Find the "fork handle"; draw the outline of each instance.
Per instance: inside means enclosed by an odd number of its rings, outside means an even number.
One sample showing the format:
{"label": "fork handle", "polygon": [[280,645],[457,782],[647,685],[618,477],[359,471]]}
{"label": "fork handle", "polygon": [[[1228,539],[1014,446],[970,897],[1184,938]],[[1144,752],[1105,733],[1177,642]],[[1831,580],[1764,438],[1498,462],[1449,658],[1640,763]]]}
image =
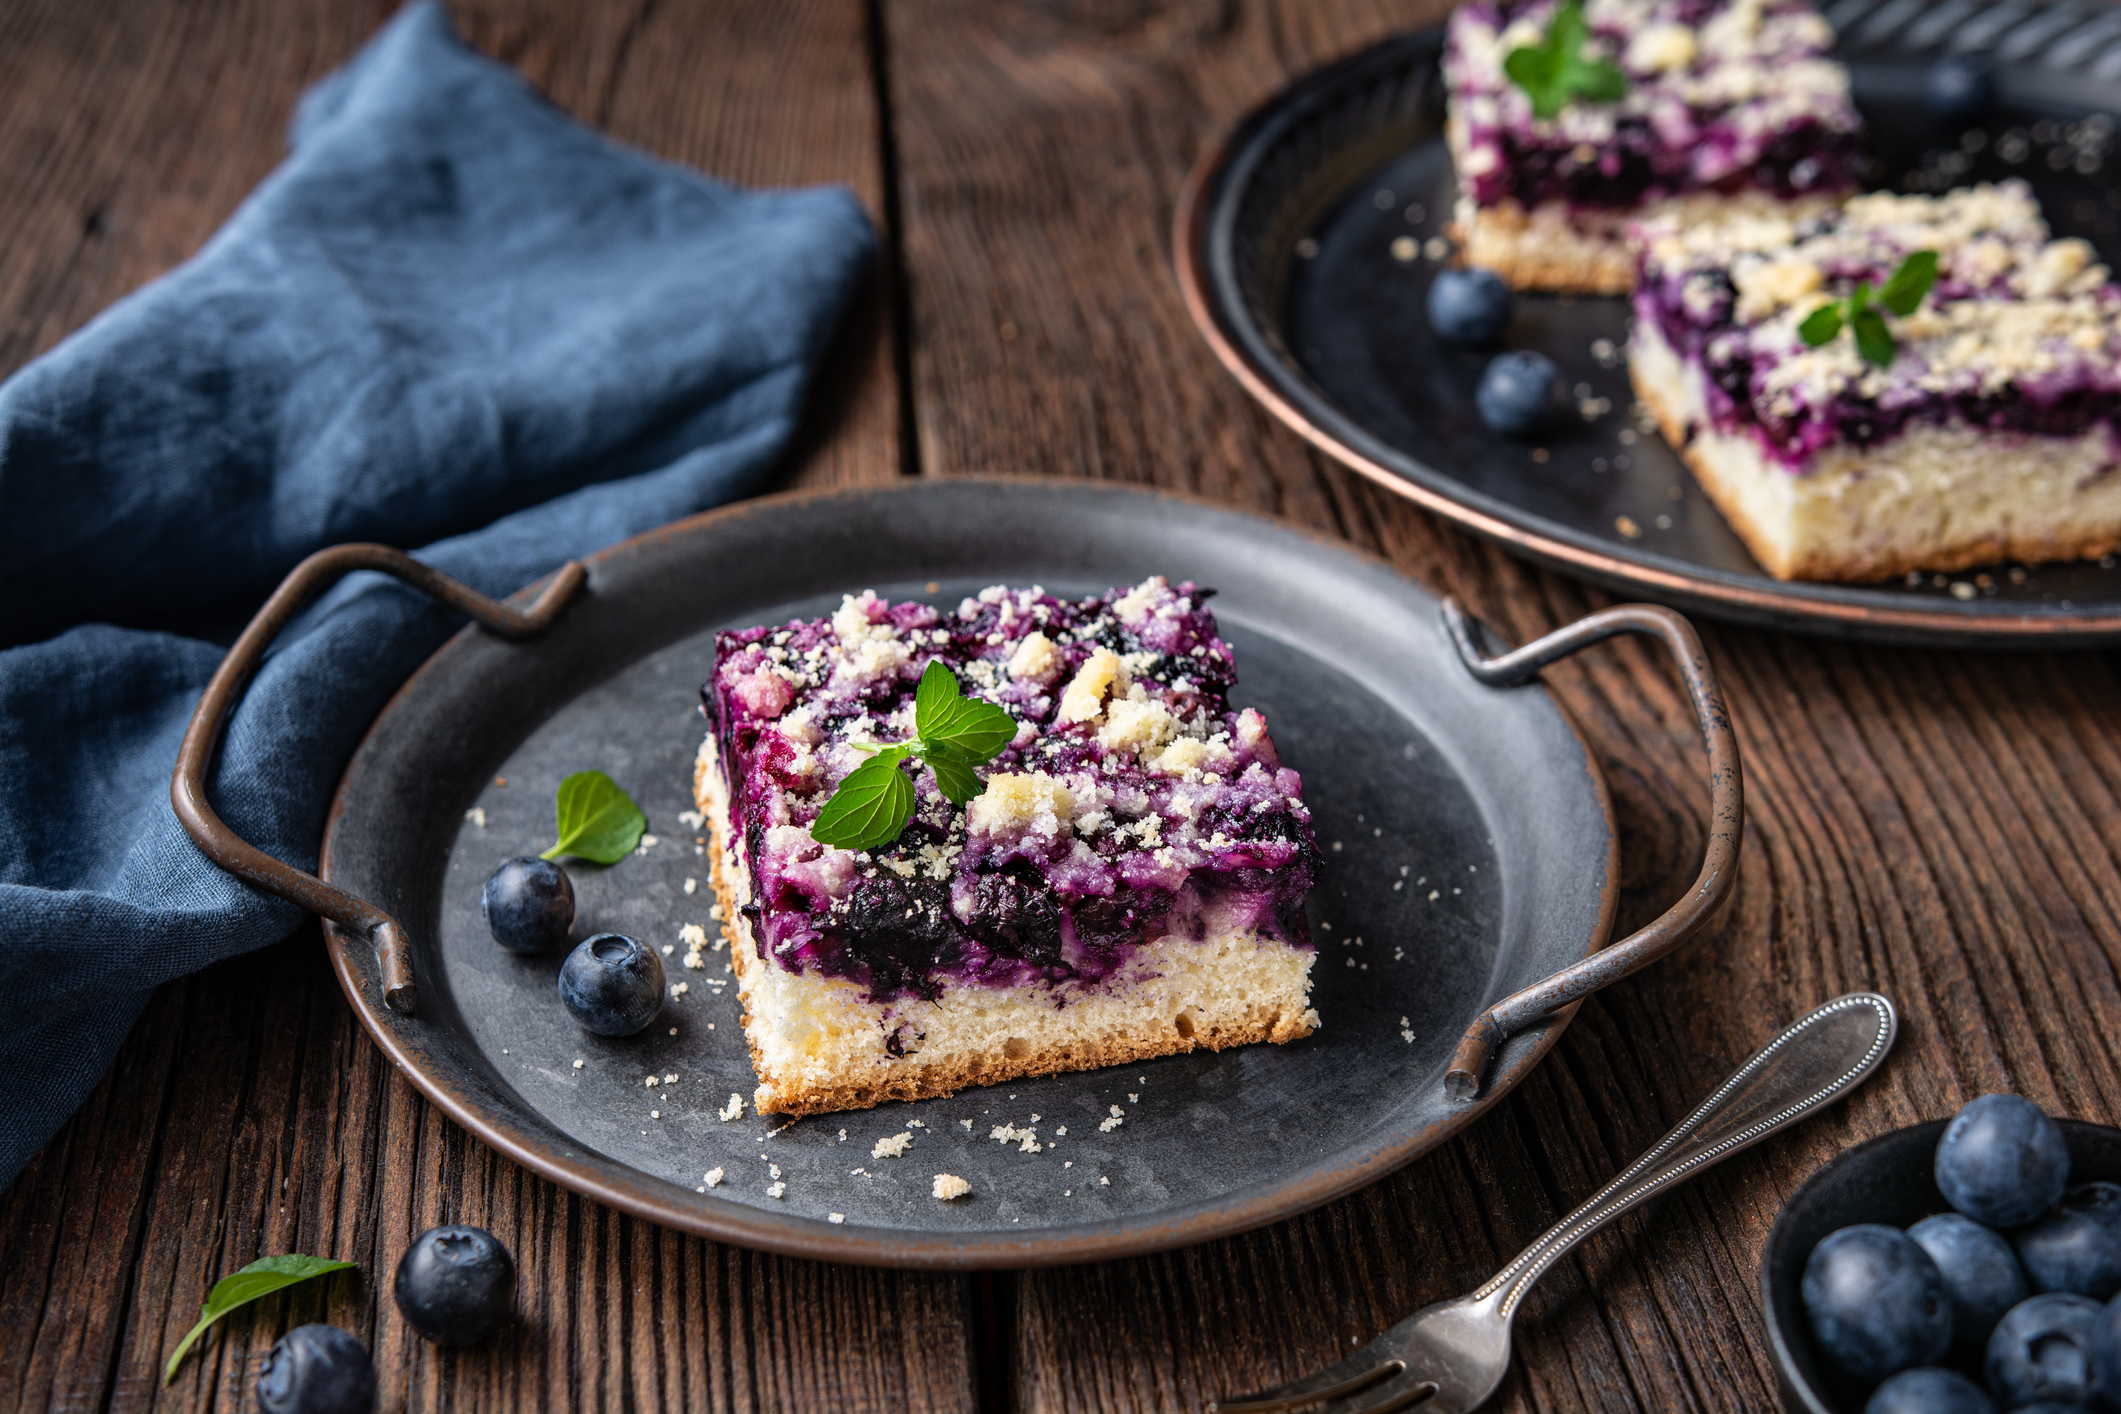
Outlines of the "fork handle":
{"label": "fork handle", "polygon": [[1653,1196],[1829,1104],[1869,1077],[1882,1062],[1897,1033],[1897,1013],[1886,996],[1854,992],[1819,1007],[1779,1034],[1654,1147],[1520,1254],[1470,1299],[1493,1303],[1506,1323],[1538,1278],[1586,1237]]}

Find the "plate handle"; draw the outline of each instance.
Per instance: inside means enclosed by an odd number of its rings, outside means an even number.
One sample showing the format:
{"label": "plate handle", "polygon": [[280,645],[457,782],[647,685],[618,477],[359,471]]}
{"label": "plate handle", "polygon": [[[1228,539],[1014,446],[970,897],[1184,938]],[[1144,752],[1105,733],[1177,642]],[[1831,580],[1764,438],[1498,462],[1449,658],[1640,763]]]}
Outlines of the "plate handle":
{"label": "plate handle", "polygon": [[219,867],[246,882],[368,937],[374,946],[386,1004],[396,1012],[412,1014],[417,998],[409,941],[399,923],[376,905],[283,863],[247,843],[223,822],[207,802],[206,781],[224,726],[277,634],[316,596],[350,572],[369,569],[386,573],[460,611],[503,638],[522,639],[542,633],[586,580],[586,568],[576,560],[565,563],[530,604],[519,610],[487,597],[398,550],[379,544],[354,542],[315,552],[295,567],[256,614],[216,670],[187,726],[170,787],[176,816],[203,853]]}
{"label": "plate handle", "polygon": [[1474,1022],[1458,1044],[1445,1079],[1446,1095],[1456,1101],[1475,1097],[1494,1051],[1511,1035],[1659,959],[1698,933],[1733,888],[1743,827],[1743,783],[1739,751],[1720,690],[1703,646],[1689,621],[1673,610],[1644,603],[1604,609],[1510,652],[1489,658],[1478,645],[1484,629],[1453,599],[1443,601],[1444,624],[1470,672],[1485,685],[1518,686],[1549,665],[1581,649],[1625,633],[1659,638],[1673,654],[1707,751],[1710,798],[1709,832],[1701,870],[1690,889],[1662,915],[1630,936],[1493,1005]]}

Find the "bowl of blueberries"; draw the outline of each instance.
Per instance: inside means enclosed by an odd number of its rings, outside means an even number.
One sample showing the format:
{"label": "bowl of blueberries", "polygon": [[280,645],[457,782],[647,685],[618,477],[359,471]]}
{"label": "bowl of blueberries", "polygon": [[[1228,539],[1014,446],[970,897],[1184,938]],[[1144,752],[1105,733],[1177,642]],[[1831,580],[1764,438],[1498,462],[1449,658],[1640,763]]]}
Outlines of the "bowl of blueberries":
{"label": "bowl of blueberries", "polygon": [[1952,1119],[1914,1126],[1873,1139],[1840,1155],[1803,1184],[1786,1204],[1769,1237],[1762,1277],[1770,1338],[1786,1408],[1794,1414],[2047,1414],[2086,1410],[2121,1414],[2121,1129],[2051,1118],[2023,1097],[1994,1093],[1971,1102]]}

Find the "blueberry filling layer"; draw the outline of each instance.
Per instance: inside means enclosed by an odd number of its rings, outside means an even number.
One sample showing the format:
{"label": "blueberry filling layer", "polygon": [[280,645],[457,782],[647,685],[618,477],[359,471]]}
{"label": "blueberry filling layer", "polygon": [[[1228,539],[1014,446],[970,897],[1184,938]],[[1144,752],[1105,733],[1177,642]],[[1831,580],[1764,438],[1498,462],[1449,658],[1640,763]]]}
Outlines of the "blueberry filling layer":
{"label": "blueberry filling layer", "polygon": [[[854,980],[876,1001],[939,995],[946,983],[999,986],[1112,979],[1145,942],[1171,935],[1196,939],[1238,929],[1309,947],[1302,908],[1318,856],[1297,774],[1281,765],[1259,713],[1228,708],[1235,663],[1204,604],[1210,591],[1153,579],[1134,589],[1070,602],[1040,591],[991,589],[951,610],[850,595],[834,617],[722,634],[702,706],[712,723],[729,815],[750,885],[749,923],[763,955],[775,965]],[[931,660],[957,673],[964,691],[1005,707],[1020,723],[1015,740],[980,772],[987,788],[966,807],[955,807],[914,767],[916,810],[901,837],[881,850],[857,851],[819,846],[807,828],[843,777],[866,757],[859,748],[911,736],[914,686]]]}
{"label": "blueberry filling layer", "polygon": [[1513,5],[1477,0],[1454,11],[1445,61],[1463,188],[1478,206],[1495,206],[1514,199],[1528,209],[1553,200],[1586,210],[1629,210],[1649,200],[1700,193],[1763,193],[1780,199],[1850,190],[1857,185],[1860,120],[1849,96],[1845,70],[1827,58],[1832,30],[1801,0],[1591,0],[1584,11],[1590,30],[1584,57],[1609,61],[1625,73],[1629,89],[1617,102],[1575,102],[1552,118],[1540,118],[1503,68],[1510,51],[1541,43],[1556,7],[1552,0]]}
{"label": "blueberry filling layer", "polygon": [[[1875,446],[1916,426],[1960,423],[1995,434],[2073,438],[2102,425],[2121,435],[2121,295],[2082,240],[2052,240],[2026,185],[2010,182],[1931,197],[1876,194],[1799,223],[1753,220],[1683,230],[1673,223],[1647,223],[1634,303],[1638,327],[1653,328],[1681,362],[1697,367],[1706,422],[1718,432],[1747,431],[1770,459],[1795,471],[1829,446]],[[1910,316],[1890,320],[1896,350],[1883,368],[1863,360],[1850,336],[1812,347],[1798,333],[1803,319],[1829,300],[1844,299],[1861,280],[1880,288],[1906,256],[1924,248],[1939,252],[1939,278],[1924,303]]]}

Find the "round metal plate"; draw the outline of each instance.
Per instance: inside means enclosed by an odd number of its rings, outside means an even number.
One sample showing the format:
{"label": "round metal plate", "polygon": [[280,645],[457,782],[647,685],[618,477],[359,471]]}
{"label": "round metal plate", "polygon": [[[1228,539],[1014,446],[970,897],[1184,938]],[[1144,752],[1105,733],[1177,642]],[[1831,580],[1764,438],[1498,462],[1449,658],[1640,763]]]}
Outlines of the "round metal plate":
{"label": "round metal plate", "polygon": [[[1455,178],[1443,138],[1442,30],[1400,36],[1300,81],[1264,105],[1199,162],[1180,201],[1174,241],[1181,288],[1196,321],[1223,362],[1276,416],[1341,461],[1440,514],[1528,556],[1623,591],[1713,616],[1844,637],[1971,646],[2077,645],[2121,639],[2121,566],[2113,559],[1857,586],[1777,582],[1760,569],[1658,434],[1633,418],[1624,351],[1630,314],[1625,299],[1520,295],[1507,345],[1546,351],[1578,399],[1607,409],[1588,422],[1579,416],[1536,445],[1495,437],[1478,421],[1471,396],[1488,353],[1445,348],[1430,339],[1423,304],[1455,195]],[[1848,0],[1830,7],[1869,128],[1876,188],[1935,189],[2016,175],[2030,180],[2056,233],[2089,238],[2109,263],[2121,264],[2121,190],[2111,114],[2121,83],[2121,28],[2103,3],[2013,4],[1916,5]],[[2002,107],[1979,141],[1934,130],[1919,107],[1922,74],[1945,48],[1994,45],[2002,59]]]}
{"label": "round metal plate", "polygon": [[[435,1103],[501,1152],[568,1187],[664,1224],[743,1245],[832,1260],[904,1265],[1016,1267],[1121,1256],[1203,1240],[1285,1217],[1376,1180],[1461,1129],[1527,1073],[1568,1017],[1513,1039],[1476,1104],[1447,1104],[1441,1080],[1458,1035],[1487,1004],[1583,957],[1607,938],[1616,890],[1615,838],[1602,780],[1582,741],[1545,689],[1488,690],[1469,678],[1440,627],[1437,601],[1380,564],[1283,526],[1178,498],[1081,483],[948,481],[770,499],[695,518],[614,547],[590,561],[588,586],[542,640],[515,645],[469,628],[439,651],[389,704],[347,768],[323,845],[323,876],[390,909],[415,939],[420,1012],[407,1018],[382,1007],[368,945],[328,930],[340,981],[369,1031]],[[689,789],[714,630],[825,613],[860,588],[952,605],[991,582],[1098,592],[1157,572],[1211,586],[1242,677],[1235,699],[1264,710],[1285,760],[1301,772],[1328,862],[1311,904],[1322,944],[1313,994],[1324,1028],[1307,1040],[1034,1080],[788,1124],[718,1112],[755,1085],[724,950],[701,972],[680,967],[682,925],[716,927]],[[479,919],[479,888],[499,861],[551,843],[556,782],[583,768],[604,769],[643,805],[656,843],[611,868],[575,864],[579,934],[623,930],[665,949],[670,982],[689,984],[643,1037],[605,1041],[576,1028],[555,996],[558,956],[522,958],[495,947]],[[934,1174],[967,1178],[972,1196],[944,1204],[929,1194]],[[1002,1124],[1037,1127],[1040,1153],[988,1137]],[[904,1157],[872,1157],[876,1140],[911,1131]]]}

